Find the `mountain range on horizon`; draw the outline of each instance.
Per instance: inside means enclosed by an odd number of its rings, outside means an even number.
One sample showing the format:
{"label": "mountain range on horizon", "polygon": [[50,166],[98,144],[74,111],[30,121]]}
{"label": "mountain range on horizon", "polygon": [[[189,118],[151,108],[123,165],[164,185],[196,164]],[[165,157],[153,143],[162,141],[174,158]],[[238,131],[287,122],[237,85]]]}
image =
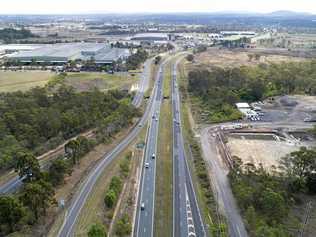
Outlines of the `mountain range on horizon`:
{"label": "mountain range on horizon", "polygon": [[295,17],[312,16],[316,16],[316,13],[306,12],[300,12],[285,10],[281,10],[265,13],[256,12],[244,11],[231,11],[227,10],[227,11],[194,12],[139,12],[131,13],[109,12],[105,11],[99,10],[101,11],[85,12],[72,13],[62,14],[31,14],[33,13],[25,14],[20,13],[12,14],[6,14],[0,13],[0,15],[96,15],[132,15],[162,15],[166,14],[171,15],[222,15],[236,15],[246,16],[244,15],[252,16],[256,16],[279,17]]}

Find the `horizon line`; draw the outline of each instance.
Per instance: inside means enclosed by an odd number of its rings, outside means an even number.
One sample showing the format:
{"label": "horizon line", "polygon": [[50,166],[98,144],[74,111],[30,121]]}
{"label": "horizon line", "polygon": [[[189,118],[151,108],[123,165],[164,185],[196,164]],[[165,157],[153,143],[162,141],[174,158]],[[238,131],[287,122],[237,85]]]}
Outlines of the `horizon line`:
{"label": "horizon line", "polygon": [[248,11],[221,10],[223,11],[155,11],[133,12],[123,12],[111,11],[105,12],[107,11],[101,12],[102,11],[80,12],[69,12],[57,13],[59,12],[51,13],[42,13],[32,12],[24,13],[20,12],[14,13],[4,13],[0,12],[0,16],[3,15],[9,16],[20,15],[34,15],[43,16],[48,15],[46,16],[53,15],[65,15],[69,16],[74,15],[72,16],[79,15],[136,15],[157,14],[243,14],[241,15],[253,14],[266,15],[279,12],[286,12],[295,14],[316,15],[316,12],[312,12],[285,10],[279,10],[264,12]]}

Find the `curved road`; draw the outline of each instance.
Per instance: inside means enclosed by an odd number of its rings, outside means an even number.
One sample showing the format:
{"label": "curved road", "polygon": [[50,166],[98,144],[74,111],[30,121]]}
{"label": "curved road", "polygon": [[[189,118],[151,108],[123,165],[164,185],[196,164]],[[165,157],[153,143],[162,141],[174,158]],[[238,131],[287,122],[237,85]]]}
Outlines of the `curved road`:
{"label": "curved road", "polygon": [[153,58],[146,60],[146,62],[144,64],[144,68],[142,73],[141,78],[139,82],[139,87],[137,92],[133,99],[132,104],[136,107],[140,107],[141,104],[143,100],[145,92],[148,90],[149,86],[151,70],[151,65],[153,62]]}
{"label": "curved road", "polygon": [[58,237],[64,237],[73,236],[74,234],[75,225],[81,210],[93,187],[105,168],[133,141],[142,129],[143,124],[145,124],[149,117],[151,113],[153,107],[155,95],[157,94],[158,86],[156,81],[156,83],[153,90],[152,95],[149,101],[144,114],[137,125],[134,128],[120,144],[116,146],[114,150],[104,156],[104,157],[89,174],[83,183],[83,184],[74,197],[66,213],[63,224],[58,234]]}
{"label": "curved road", "polygon": [[[139,88],[133,99],[132,103],[135,107],[139,108],[143,100],[144,94],[147,90],[149,88],[150,74],[151,73],[150,68],[153,61],[152,57],[146,61],[144,65],[144,69],[139,82]],[[6,194],[15,192],[23,183],[21,178],[17,175],[9,180],[5,183],[0,186],[0,194]]]}

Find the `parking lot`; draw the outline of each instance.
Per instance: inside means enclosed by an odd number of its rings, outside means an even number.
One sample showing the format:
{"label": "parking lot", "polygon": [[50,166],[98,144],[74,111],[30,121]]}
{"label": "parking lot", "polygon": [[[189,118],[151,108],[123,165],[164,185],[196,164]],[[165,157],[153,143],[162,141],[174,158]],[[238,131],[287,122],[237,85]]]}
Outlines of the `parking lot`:
{"label": "parking lot", "polygon": [[296,95],[294,96],[281,96],[272,98],[265,101],[251,104],[253,113],[247,116],[246,120],[254,122],[281,122],[279,121],[288,122],[316,122],[316,96],[308,96]]}

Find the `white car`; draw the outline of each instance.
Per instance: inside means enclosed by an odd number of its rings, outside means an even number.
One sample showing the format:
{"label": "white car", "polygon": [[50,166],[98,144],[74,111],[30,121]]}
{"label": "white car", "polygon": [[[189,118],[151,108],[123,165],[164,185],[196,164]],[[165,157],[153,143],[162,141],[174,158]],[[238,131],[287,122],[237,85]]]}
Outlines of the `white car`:
{"label": "white car", "polygon": [[155,153],[152,154],[152,159],[155,159],[156,157]]}
{"label": "white car", "polygon": [[141,210],[144,210],[145,208],[145,203],[143,201],[141,204]]}
{"label": "white car", "polygon": [[147,161],[145,164],[145,168],[149,168],[149,163]]}

